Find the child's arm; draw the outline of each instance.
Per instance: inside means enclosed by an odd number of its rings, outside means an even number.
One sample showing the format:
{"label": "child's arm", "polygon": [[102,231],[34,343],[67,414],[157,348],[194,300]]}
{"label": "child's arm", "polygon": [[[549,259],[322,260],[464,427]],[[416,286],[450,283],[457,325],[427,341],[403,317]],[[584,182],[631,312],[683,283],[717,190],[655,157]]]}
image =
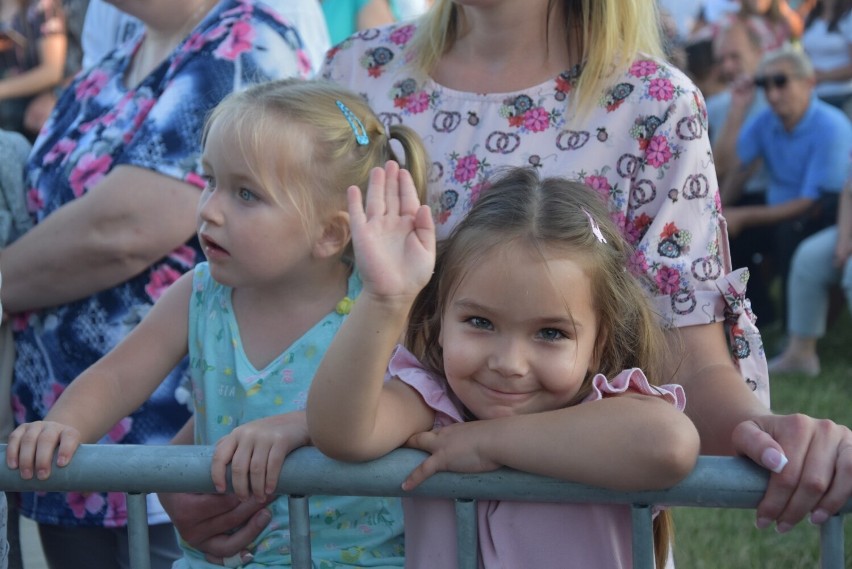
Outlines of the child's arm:
{"label": "child's arm", "polygon": [[435,263],[435,231],[429,208],[420,205],[411,177],[390,161],[383,170],[377,167],[371,173],[365,211],[358,187],[349,187],[349,210],[356,261],[364,286],[350,314],[335,337],[313,380],[307,403],[307,418],[310,437],[314,445],[329,456],[345,460],[367,460],[378,457],[403,444],[411,434],[431,428],[435,415],[412,388],[396,380],[383,384],[383,379],[393,348],[404,330],[408,314],[415,297],[430,279]]}
{"label": "child's arm", "polygon": [[192,285],[192,273],[188,273],[171,285],[146,316],[116,347],[86,370],[67,387],[43,421],[20,425],[9,437],[7,452],[7,467],[19,468],[22,478],[31,479],[34,469],[38,479],[46,479],[50,474],[54,452],[58,446],[57,466],[67,466],[80,443],[95,442],[120,420],[134,411],[147,400],[161,382],[187,352],[188,314]]}
{"label": "child's arm", "polygon": [[669,403],[660,399],[632,393],[621,395],[553,411],[457,424],[434,431],[419,433],[409,439],[407,446],[432,453],[407,479],[402,488],[409,490],[438,471],[483,472],[501,466],[571,481],[625,491],[665,488],[677,483],[692,470],[699,452],[699,440],[696,428],[686,416]]}

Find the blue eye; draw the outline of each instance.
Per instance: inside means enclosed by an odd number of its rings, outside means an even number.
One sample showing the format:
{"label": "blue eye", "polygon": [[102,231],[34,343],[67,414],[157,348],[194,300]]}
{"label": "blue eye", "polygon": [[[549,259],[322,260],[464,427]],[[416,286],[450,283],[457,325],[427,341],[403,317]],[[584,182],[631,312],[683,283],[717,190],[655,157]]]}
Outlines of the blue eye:
{"label": "blue eye", "polygon": [[559,330],[554,328],[546,328],[538,331],[538,336],[542,339],[549,342],[553,342],[568,338],[566,334]]}
{"label": "blue eye", "polygon": [[480,317],[475,316],[466,319],[466,322],[474,328],[478,329],[489,330],[493,329],[493,325],[488,319]]}
{"label": "blue eye", "polygon": [[257,199],[256,195],[250,190],[245,188],[239,188],[237,194],[240,199],[246,201],[253,201]]}
{"label": "blue eye", "polygon": [[205,184],[205,189],[215,189],[216,185],[216,179],[211,175],[206,174],[202,174],[201,177]]}

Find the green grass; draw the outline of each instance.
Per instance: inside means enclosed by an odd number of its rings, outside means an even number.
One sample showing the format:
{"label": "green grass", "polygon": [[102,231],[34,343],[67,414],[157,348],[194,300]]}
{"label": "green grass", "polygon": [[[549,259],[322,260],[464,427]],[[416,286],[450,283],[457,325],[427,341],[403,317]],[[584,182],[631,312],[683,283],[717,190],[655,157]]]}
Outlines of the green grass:
{"label": "green grass", "polygon": [[[676,560],[678,569],[756,569],[760,568],[811,569],[819,567],[819,529],[805,521],[786,534],[780,536],[773,529],[757,530],[754,525],[754,510],[733,510],[702,508],[677,508],[674,512],[676,527]],[[830,418],[841,424],[852,426],[852,320],[844,307],[831,327],[828,335],[819,344],[822,371],[820,376],[814,379],[795,374],[774,376],[771,380],[771,395],[773,410],[778,413],[802,412],[814,416]],[[844,523],[845,553],[845,566],[852,569],[852,516],[847,515]],[[781,333],[775,332],[764,335],[767,354],[776,355],[783,347]]]}

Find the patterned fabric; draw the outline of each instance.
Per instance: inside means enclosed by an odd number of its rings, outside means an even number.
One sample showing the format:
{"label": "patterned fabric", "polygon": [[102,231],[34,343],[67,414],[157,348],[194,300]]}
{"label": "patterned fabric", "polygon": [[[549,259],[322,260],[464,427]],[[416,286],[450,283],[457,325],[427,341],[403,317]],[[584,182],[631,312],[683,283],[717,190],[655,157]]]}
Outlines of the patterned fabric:
{"label": "patterned fabric", "polygon": [[[628,506],[607,504],[559,504],[482,500],[477,504],[478,534],[480,550],[480,567],[487,569],[509,567],[532,567],[540,569],[564,567],[566,559],[571,558],[571,567],[604,568],[631,568],[631,514]],[[404,503],[406,531],[406,565],[407,569],[456,568],[455,510],[452,500],[438,499],[405,498]],[[435,428],[464,421],[462,409],[448,389],[446,380],[429,372],[408,350],[400,346],[394,352],[388,368],[388,375],[399,379],[417,391],[429,407],[435,411]],[[592,380],[593,389],[581,404],[630,392],[663,399],[682,412],[686,403],[684,391],[680,385],[651,386],[640,369],[623,370],[611,380],[598,373]]]}
{"label": "patterned fabric", "polygon": [[[196,444],[213,444],[241,424],[257,419],[304,409],[311,381],[322,358],[361,289],[360,279],[354,273],[349,280],[347,296],[338,306],[337,310],[327,315],[262,370],[255,369],[246,356],[231,302],[232,289],[219,284],[210,275],[206,261],[195,268],[190,309],[189,343],[190,369],[196,413]],[[396,499],[325,496],[312,496],[309,500],[311,516],[312,555],[315,567],[401,567],[403,563],[402,514],[400,502]],[[257,539],[253,548],[254,562],[243,567],[289,567],[291,563],[289,544],[289,517],[286,497],[280,497],[269,505],[274,521]],[[184,545],[187,555],[175,568],[186,567],[212,569],[218,566],[205,563],[203,554]]]}
{"label": "patterned fabric", "polygon": [[[576,67],[543,84],[518,92],[494,94],[460,92],[440,85],[411,63],[413,54],[409,45],[417,24],[399,24],[357,34],[329,51],[322,76],[363,94],[386,124],[406,124],[422,135],[432,159],[428,197],[437,225],[439,238],[444,238],[467,212],[486,183],[486,177],[501,166],[533,165],[545,175],[560,176],[585,182],[608,200],[613,218],[636,249],[630,267],[642,279],[666,325],[680,327],[726,320],[715,281],[731,270],[716,178],[707,132],[706,111],[701,93],[681,72],[663,62],[647,57],[638,58],[621,76],[613,77],[594,108],[582,117],[573,116],[569,104],[580,69]],[[747,359],[734,358],[742,374],[764,402],[768,403],[768,377],[762,341],[755,335]]]}
{"label": "patterned fabric", "polygon": [[[133,165],[201,187],[200,135],[206,115],[228,93],[259,80],[306,74],[307,66],[294,30],[246,0],[222,0],[168,58],[135,88],[127,89],[122,81],[138,42],[125,45],[80,76],[64,92],[34,147],[26,171],[29,204],[37,223],[88,191],[117,165]],[[35,313],[18,315],[15,321],[17,354],[12,404],[17,423],[41,420],[68,383],[117,344],[141,319],[164,289],[203,258],[195,237],[130,280],[79,301]],[[174,370],[141,408],[118,423],[101,442],[141,443],[166,443],[189,418],[186,390],[178,390],[185,376],[185,363]],[[39,522],[60,525],[115,527],[126,525],[125,501],[122,494],[25,494],[21,512]],[[168,521],[154,497],[149,502],[149,520],[153,523]]]}

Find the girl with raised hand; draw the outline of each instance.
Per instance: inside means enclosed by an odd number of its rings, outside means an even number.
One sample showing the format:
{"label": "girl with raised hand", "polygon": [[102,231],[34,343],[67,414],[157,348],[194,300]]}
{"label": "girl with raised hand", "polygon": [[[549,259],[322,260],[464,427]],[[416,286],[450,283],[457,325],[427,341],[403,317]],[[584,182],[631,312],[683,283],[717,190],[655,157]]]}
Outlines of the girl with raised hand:
{"label": "girl with raised hand", "polygon": [[[389,139],[400,142],[407,162],[422,189],[425,157],[416,134],[402,126],[386,130],[360,97],[327,83],[285,80],[264,83],[228,96],[213,112],[204,130],[202,161],[206,183],[197,212],[198,238],[208,260],[173,284],[125,340],[71,383],[43,421],[21,425],[11,435],[7,452],[7,466],[20,469],[23,478],[48,478],[55,451],[59,467],[67,465],[81,442],[94,442],[145,401],[179,360],[189,354],[196,444],[217,444],[211,473],[218,492],[226,491],[226,466],[231,465],[233,487],[238,496],[267,502],[272,521],[244,554],[236,559],[209,559],[183,542],[184,556],[174,567],[210,568],[223,565],[250,567],[290,566],[287,498],[271,499],[284,458],[292,450],[310,443],[303,409],[312,377],[330,342],[361,289],[361,280],[353,269],[345,191],[350,182],[365,188],[371,168],[395,157]],[[402,565],[402,514],[398,501],[378,498],[313,497],[311,521],[314,561],[320,567],[398,567]]]}
{"label": "girl with raised hand", "polygon": [[[619,490],[655,489],[675,484],[691,470],[699,453],[698,431],[682,412],[685,401],[680,385],[659,385],[662,333],[643,290],[624,268],[630,249],[609,217],[605,203],[587,186],[557,178],[541,179],[533,169],[514,169],[492,184],[435,253],[435,227],[428,207],[420,204],[411,175],[392,164],[372,174],[364,210],[359,188],[349,188],[349,209],[355,252],[364,284],[364,291],[328,351],[312,384],[307,407],[309,433],[314,445],[333,458],[357,461],[374,459],[404,444],[432,453],[402,484],[408,491],[437,471],[484,472],[503,466]],[[483,567],[628,567],[631,563],[629,506],[480,501],[478,508],[480,557]],[[456,567],[455,517],[452,500],[406,499],[406,568]],[[657,516],[657,565],[664,565],[669,551],[665,518]],[[394,346],[405,332],[405,347]]]}

